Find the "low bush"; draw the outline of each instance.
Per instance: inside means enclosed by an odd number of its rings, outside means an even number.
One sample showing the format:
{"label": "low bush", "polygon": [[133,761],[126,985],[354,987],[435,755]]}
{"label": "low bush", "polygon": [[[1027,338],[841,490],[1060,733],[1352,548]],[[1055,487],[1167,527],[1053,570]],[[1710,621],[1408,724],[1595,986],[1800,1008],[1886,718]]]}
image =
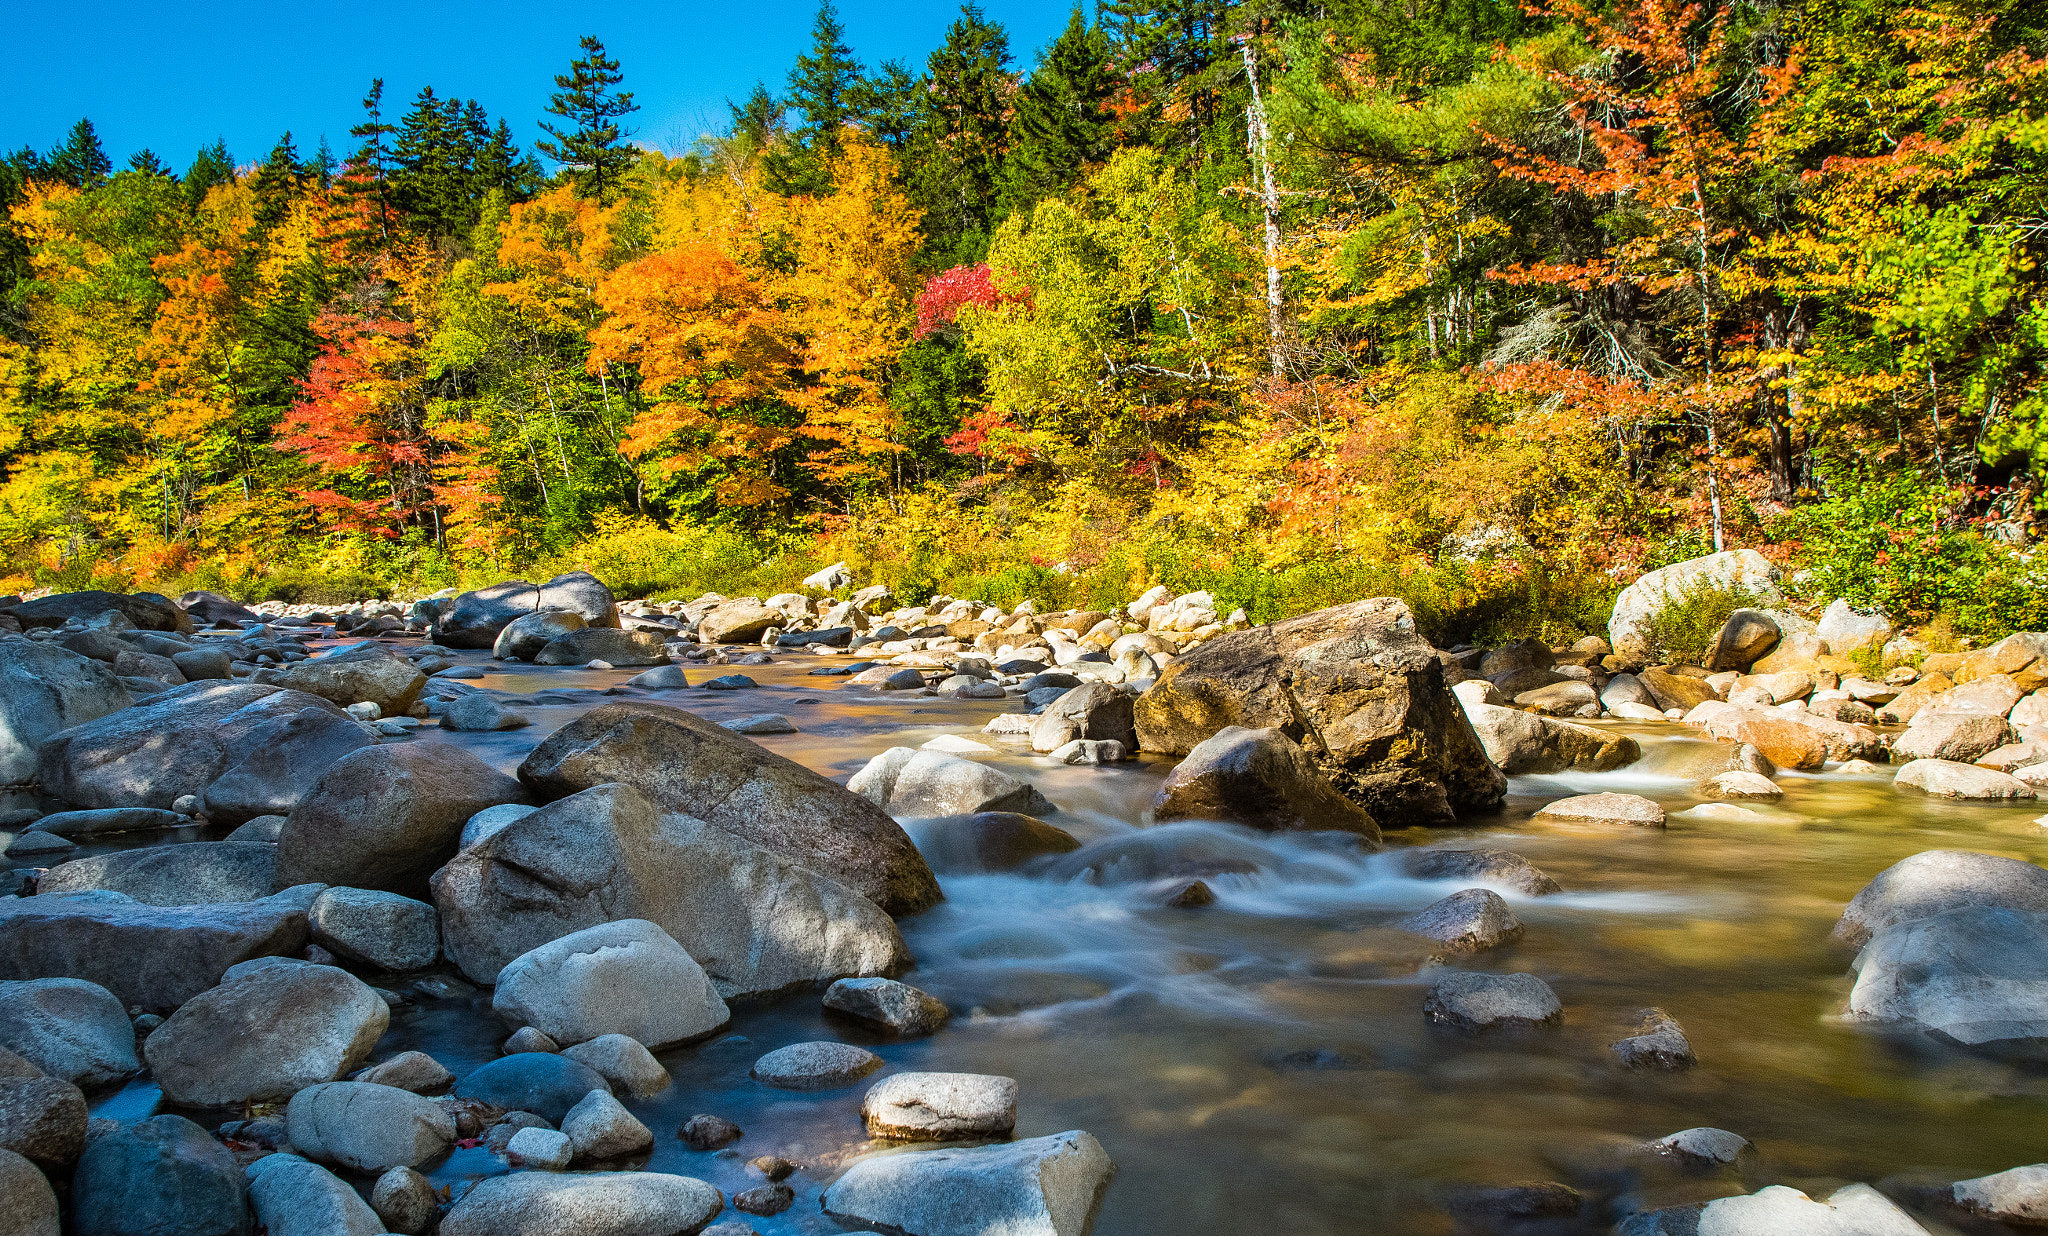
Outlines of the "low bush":
{"label": "low bush", "polygon": [[1652,652],[1652,660],[1669,664],[1703,666],[1711,646],[1730,616],[1738,609],[1758,607],[1764,599],[1757,592],[1738,584],[1725,584],[1703,579],[1670,598],[1639,627],[1639,632]]}

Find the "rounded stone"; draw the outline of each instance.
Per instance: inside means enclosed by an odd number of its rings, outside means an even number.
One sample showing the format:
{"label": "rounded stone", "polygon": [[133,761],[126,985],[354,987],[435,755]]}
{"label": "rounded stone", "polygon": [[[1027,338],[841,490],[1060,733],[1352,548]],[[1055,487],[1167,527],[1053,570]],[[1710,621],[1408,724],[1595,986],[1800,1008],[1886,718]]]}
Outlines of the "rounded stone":
{"label": "rounded stone", "polygon": [[1504,975],[1453,971],[1440,977],[1430,987],[1423,1007],[1428,1021],[1470,1030],[1558,1025],[1562,1018],[1562,1008],[1554,992],[1538,976],[1522,973]]}
{"label": "rounded stone", "polygon": [[826,1041],[817,1041],[791,1045],[761,1056],[752,1067],[752,1076],[765,1085],[784,1090],[822,1090],[848,1085],[879,1068],[883,1062],[877,1055],[852,1045]]}
{"label": "rounded stone", "polygon": [[1524,932],[1524,926],[1500,896],[1488,888],[1471,888],[1454,893],[1400,921],[1399,928],[1446,946],[1451,952],[1474,952],[1492,948],[1518,940]]}
{"label": "rounded stone", "polygon": [[611,1034],[623,1034],[643,1044],[659,1046],[704,1037],[730,1020],[730,1014],[703,969],[680,944],[654,923],[639,919],[626,919],[585,929],[549,942],[518,957],[500,972],[492,1006],[510,1024],[536,1027],[564,1046]]}
{"label": "rounded stone", "polygon": [[1714,775],[1700,786],[1701,793],[1713,799],[1774,800],[1782,797],[1783,790],[1768,777],[1753,772],[1734,770]]}
{"label": "rounded stone", "polygon": [[459,1081],[455,1092],[459,1097],[479,1099],[507,1109],[532,1112],[557,1125],[590,1090],[609,1090],[604,1078],[588,1066],[560,1055],[528,1052],[505,1056],[477,1068]]}
{"label": "rounded stone", "polygon": [[716,1188],[698,1179],[653,1172],[626,1172],[558,1174],[533,1172],[488,1178],[480,1183],[451,1208],[439,1229],[441,1236],[644,1236],[697,1231],[723,1208],[723,1197]]}
{"label": "rounded stone", "polygon": [[1015,1125],[1019,1086],[1009,1077],[959,1073],[903,1073],[888,1077],[868,1089],[860,1108],[870,1137],[914,1141],[940,1141],[997,1138],[1009,1134]]}
{"label": "rounded stone", "polygon": [[1666,827],[1666,817],[1663,808],[1652,800],[1638,795],[1607,792],[1571,797],[1550,803],[1536,813],[1534,818],[1550,822],[1658,828]]}

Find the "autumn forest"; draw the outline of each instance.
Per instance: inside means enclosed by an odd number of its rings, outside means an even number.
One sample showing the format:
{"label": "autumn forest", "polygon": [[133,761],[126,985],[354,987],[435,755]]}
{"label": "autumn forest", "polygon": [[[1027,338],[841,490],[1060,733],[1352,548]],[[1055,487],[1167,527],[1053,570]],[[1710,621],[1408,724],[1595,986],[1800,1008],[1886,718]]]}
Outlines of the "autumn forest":
{"label": "autumn forest", "polygon": [[638,135],[635,69],[593,36],[567,49],[546,115],[506,117],[427,87],[408,100],[368,81],[358,123],[339,150],[284,134],[268,152],[209,148],[181,169],[144,150],[116,165],[88,120],[0,165],[0,587],[218,588],[243,598],[342,601],[587,566],[623,595],[775,591],[838,559],[912,602],[939,592],[1010,604],[1115,604],[1159,582],[1268,619],[1364,595],[1401,594],[1439,640],[1599,632],[1615,591],[1640,571],[1722,548],[1760,548],[1802,589],[1975,635],[2048,626],[2048,572],[2033,549],[2047,495],[2048,12],[2013,0],[1564,0],[1520,6],[1495,0],[1104,0],[1034,54],[968,4],[924,64],[866,63],[827,0],[788,75],[731,101],[723,129],[664,152]]}

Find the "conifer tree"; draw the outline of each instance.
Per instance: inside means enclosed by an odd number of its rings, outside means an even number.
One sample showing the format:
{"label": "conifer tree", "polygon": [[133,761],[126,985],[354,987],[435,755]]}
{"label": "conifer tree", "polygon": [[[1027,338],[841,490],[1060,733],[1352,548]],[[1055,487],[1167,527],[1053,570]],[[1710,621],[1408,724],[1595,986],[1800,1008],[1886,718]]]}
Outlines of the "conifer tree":
{"label": "conifer tree", "polygon": [[900,60],[883,61],[876,73],[858,80],[848,92],[849,116],[876,140],[894,151],[900,152],[907,147],[921,114],[922,86],[916,74]]}
{"label": "conifer tree", "polygon": [[1006,30],[985,18],[980,8],[969,0],[948,30],[945,42],[928,59],[929,88],[919,125],[911,140],[909,157],[911,194],[925,212],[929,255],[940,268],[980,260],[994,219],[1008,143],[1009,96],[1014,85]]}
{"label": "conifer tree", "polygon": [[280,139],[264,162],[257,170],[251,182],[256,202],[254,218],[260,229],[268,230],[283,220],[289,211],[292,201],[304,190],[306,177],[298,158],[292,135],[288,130]]}
{"label": "conifer tree", "polygon": [[217,139],[215,143],[199,150],[182,180],[188,208],[197,209],[203,202],[208,192],[217,185],[233,182],[234,177],[234,163],[223,139]]}
{"label": "conifer tree", "polygon": [[613,92],[624,79],[618,61],[607,57],[602,42],[594,35],[579,40],[584,56],[572,61],[569,74],[555,76],[556,90],[546,111],[562,121],[559,127],[544,121],[539,126],[555,140],[536,142],[536,149],[553,161],[574,171],[578,194],[604,204],[618,193],[620,180],[638,159],[637,151],[623,142],[632,132],[621,125],[622,118],[638,109],[631,91]]}
{"label": "conifer tree", "polygon": [[734,140],[742,144],[750,154],[769,151],[786,136],[786,107],[767,90],[764,83],[758,82],[744,104],[737,104],[726,101],[731,117],[731,132]]}
{"label": "conifer tree", "polygon": [[394,221],[394,212],[390,189],[392,158],[389,143],[397,128],[384,122],[382,115],[383,78],[376,78],[362,101],[366,119],[350,129],[350,135],[360,143],[348,161],[354,176],[347,184],[347,191],[365,197],[374,206],[376,236],[380,242],[388,240]]}
{"label": "conifer tree", "polygon": [[149,176],[160,176],[175,180],[175,174],[151,149],[145,148],[129,156],[128,165],[130,170]]}
{"label": "conifer tree", "polygon": [[795,130],[796,148],[770,168],[771,179],[788,182],[785,191],[817,193],[828,187],[825,165],[841,155],[841,129],[851,115],[862,70],[844,39],[844,27],[831,0],[823,0],[815,15],[811,52],[798,57],[788,79],[787,107],[803,114],[804,124]]}
{"label": "conifer tree", "polygon": [[1005,201],[1006,212],[1028,208],[1039,199],[1063,190],[1077,181],[1085,167],[1105,161],[1111,152],[1114,118],[1108,103],[1121,84],[1109,61],[1110,50],[1107,37],[1099,27],[1089,27],[1078,5],[1062,35],[1049,47],[1019,92],[1011,125]]}
{"label": "conifer tree", "polygon": [[75,188],[90,189],[105,183],[113,168],[89,119],[81,118],[69,131],[65,145],[52,152],[45,164],[45,174]]}

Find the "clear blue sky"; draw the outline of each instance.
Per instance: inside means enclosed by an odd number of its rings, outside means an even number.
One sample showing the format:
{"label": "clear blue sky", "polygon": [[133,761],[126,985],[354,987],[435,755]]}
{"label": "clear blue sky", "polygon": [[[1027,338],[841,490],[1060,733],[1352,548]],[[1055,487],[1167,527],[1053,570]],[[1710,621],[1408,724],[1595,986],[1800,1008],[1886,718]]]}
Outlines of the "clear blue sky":
{"label": "clear blue sky", "polygon": [[[642,110],[632,117],[640,143],[674,150],[726,122],[725,99],[741,99],[759,78],[779,95],[793,58],[808,45],[815,0],[624,2],[576,5],[460,0],[414,4],[190,3],[113,0],[99,4],[45,3],[20,5],[10,16],[9,99],[0,112],[0,151],[56,147],[79,116],[90,116],[117,167],[145,146],[181,172],[200,147],[222,136],[239,163],[260,159],[286,129],[308,155],[324,133],[338,156],[345,156],[369,80],[384,77],[388,119],[396,120],[423,84],[442,95],[474,99],[511,122],[522,148],[530,147],[555,74],[565,72],[582,34],[597,34],[619,61]],[[854,55],[870,68],[894,57],[920,67],[958,12],[957,0],[838,0]],[[985,14],[1009,28],[1014,62],[1025,69],[1064,26],[1071,0],[983,0]]]}

